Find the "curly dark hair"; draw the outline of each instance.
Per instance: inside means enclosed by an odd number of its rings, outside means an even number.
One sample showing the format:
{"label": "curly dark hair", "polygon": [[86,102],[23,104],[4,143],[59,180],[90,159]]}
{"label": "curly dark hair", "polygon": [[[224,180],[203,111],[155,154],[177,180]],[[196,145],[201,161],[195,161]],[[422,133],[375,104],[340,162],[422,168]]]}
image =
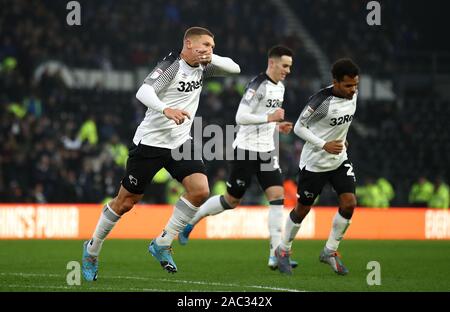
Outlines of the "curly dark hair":
{"label": "curly dark hair", "polygon": [[345,75],[346,75],[352,78],[358,75],[359,75],[360,70],[359,68],[351,59],[347,58],[343,58],[336,61],[333,65],[331,70],[333,78],[337,80],[338,81],[342,81]]}

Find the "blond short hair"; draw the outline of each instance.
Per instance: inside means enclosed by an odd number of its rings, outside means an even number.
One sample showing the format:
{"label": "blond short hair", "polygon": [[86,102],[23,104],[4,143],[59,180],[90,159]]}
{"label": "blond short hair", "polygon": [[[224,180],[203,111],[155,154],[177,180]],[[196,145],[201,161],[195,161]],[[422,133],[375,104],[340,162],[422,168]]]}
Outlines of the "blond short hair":
{"label": "blond short hair", "polygon": [[188,29],[187,29],[184,35],[184,40],[186,40],[186,39],[194,36],[207,35],[213,38],[214,38],[214,34],[213,36],[212,32],[205,28],[201,27],[192,27]]}

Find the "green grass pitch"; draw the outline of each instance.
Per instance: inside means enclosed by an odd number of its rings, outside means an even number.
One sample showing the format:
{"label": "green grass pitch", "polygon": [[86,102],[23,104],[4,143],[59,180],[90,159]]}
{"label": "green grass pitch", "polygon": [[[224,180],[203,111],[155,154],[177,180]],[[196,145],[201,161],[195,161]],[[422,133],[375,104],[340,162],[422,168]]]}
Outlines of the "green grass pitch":
{"label": "green grass pitch", "polygon": [[[89,283],[81,279],[81,285],[69,286],[66,281],[66,275],[71,271],[66,268],[68,261],[81,261],[82,241],[68,240],[0,240],[0,291],[89,291],[119,291],[123,292],[158,291],[207,291],[220,292],[321,291],[450,291],[450,241],[382,241],[348,240],[341,243],[340,249],[344,262],[351,272],[346,276],[337,276],[329,266],[318,261],[318,256],[325,241],[311,240],[298,240],[294,242],[292,259],[300,261],[292,276],[285,276],[276,271],[271,271],[267,266],[268,240],[191,240],[187,246],[181,246],[174,241],[174,256],[179,272],[173,275],[165,272],[147,250],[148,240],[107,240],[104,244],[101,256],[98,281]],[[367,275],[371,272],[366,268],[368,261],[379,261],[381,270],[381,285],[367,286]]]}

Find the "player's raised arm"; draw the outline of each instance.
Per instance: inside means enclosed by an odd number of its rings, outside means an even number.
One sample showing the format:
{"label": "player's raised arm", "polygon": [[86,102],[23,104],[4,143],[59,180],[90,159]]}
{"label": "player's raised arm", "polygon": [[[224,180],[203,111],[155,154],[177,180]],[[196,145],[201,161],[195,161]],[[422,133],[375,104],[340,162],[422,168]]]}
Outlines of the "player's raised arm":
{"label": "player's raised arm", "polygon": [[214,77],[227,76],[233,74],[240,74],[240,66],[229,57],[224,57],[214,54],[209,55],[211,56],[205,55],[205,59],[202,59],[202,63],[206,63],[210,60],[209,64],[206,65],[204,76],[206,78],[210,77]]}

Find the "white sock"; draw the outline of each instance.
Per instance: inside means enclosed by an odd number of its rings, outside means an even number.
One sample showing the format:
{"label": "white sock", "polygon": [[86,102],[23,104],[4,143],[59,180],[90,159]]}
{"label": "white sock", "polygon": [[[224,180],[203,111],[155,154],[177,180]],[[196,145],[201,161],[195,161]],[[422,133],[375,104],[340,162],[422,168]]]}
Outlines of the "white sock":
{"label": "white sock", "polygon": [[102,247],[104,241],[106,237],[115,225],[120,218],[120,216],[110,208],[109,204],[106,204],[103,209],[96,227],[94,234],[92,238],[89,242],[87,248],[88,253],[93,256],[98,256]]}
{"label": "white sock", "polygon": [[333,220],[332,227],[331,231],[330,232],[328,240],[326,243],[326,248],[330,251],[336,251],[338,248],[339,244],[343,237],[345,232],[352,221],[341,216],[339,212],[336,212],[336,213]]}
{"label": "white sock", "polygon": [[190,224],[194,226],[202,219],[207,216],[214,215],[218,214],[224,211],[226,208],[231,209],[231,207],[224,207],[224,199],[221,199],[222,195],[217,195],[208,199],[199,209],[196,213],[194,217],[189,223]]}
{"label": "white sock", "polygon": [[163,246],[170,246],[177,235],[177,234],[181,232],[190,220],[194,217],[196,212],[197,212],[198,208],[191,204],[188,200],[183,197],[180,197],[179,201],[175,204],[172,216],[170,218],[166,226],[160,235],[156,239],[156,244]]}
{"label": "white sock", "polygon": [[270,256],[275,256],[274,252],[276,248],[280,245],[281,241],[282,228],[283,218],[283,205],[275,205],[271,204],[269,207],[268,221],[268,225],[270,237]]}
{"label": "white sock", "polygon": [[290,251],[292,246],[292,244],[300,228],[301,224],[302,223],[296,223],[292,220],[291,215],[290,213],[286,221],[285,227],[285,231],[280,245],[281,249],[285,250],[286,251]]}

